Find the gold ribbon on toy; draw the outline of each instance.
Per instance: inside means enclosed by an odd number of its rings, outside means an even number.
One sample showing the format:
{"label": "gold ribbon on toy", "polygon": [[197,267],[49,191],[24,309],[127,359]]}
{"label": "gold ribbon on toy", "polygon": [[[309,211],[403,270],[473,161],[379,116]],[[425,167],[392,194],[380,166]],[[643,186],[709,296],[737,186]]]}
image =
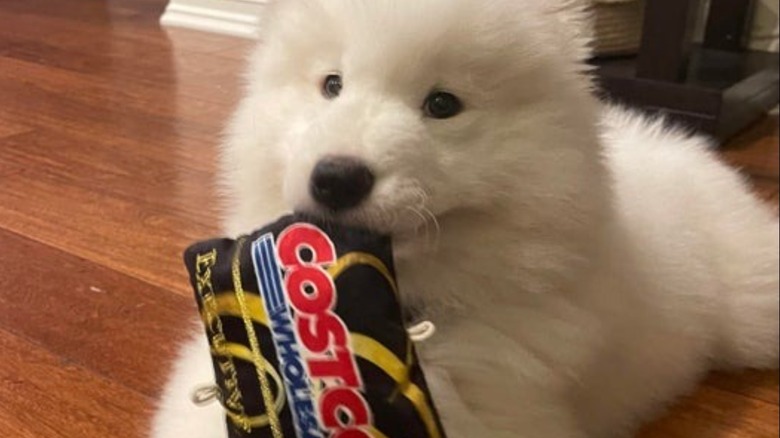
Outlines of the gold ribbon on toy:
{"label": "gold ribbon on toy", "polygon": [[[274,438],[282,438],[278,415],[285,403],[285,397],[283,389],[275,397],[272,392],[268,376],[273,379],[278,389],[283,387],[282,381],[277,371],[262,355],[253,324],[269,327],[269,319],[260,296],[253,294],[246,294],[242,288],[238,256],[245,241],[240,240],[233,261],[233,285],[235,290],[213,295],[213,305],[204,308],[200,315],[208,328],[218,323],[219,317],[226,316],[241,318],[244,322],[250,343],[250,349],[242,345],[225,343],[219,348],[212,347],[212,356],[252,363],[256,368],[265,406],[273,406],[274,410],[268,410],[264,415],[253,417],[228,409],[228,416],[237,426],[248,425],[253,429],[268,426],[272,429]],[[403,361],[386,347],[372,338],[358,333],[351,333],[352,346],[356,356],[374,364],[397,383],[397,392],[391,398],[400,393],[411,402],[425,426],[430,438],[442,438],[432,409],[423,390],[411,381],[410,372],[413,362],[412,343],[408,340],[407,357]],[[385,278],[397,295],[397,285],[391,273],[382,261],[371,254],[356,252],[344,255],[327,269],[334,280],[354,266],[362,265],[371,267]],[[375,429],[370,431],[375,438],[387,438],[379,431]]]}

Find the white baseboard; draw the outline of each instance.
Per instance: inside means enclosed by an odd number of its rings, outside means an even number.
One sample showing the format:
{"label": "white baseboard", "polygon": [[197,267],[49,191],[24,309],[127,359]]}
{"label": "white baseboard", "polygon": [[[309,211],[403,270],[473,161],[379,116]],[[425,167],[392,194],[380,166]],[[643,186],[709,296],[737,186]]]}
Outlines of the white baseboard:
{"label": "white baseboard", "polygon": [[171,0],[160,20],[162,26],[180,27],[209,32],[254,39],[258,37],[261,24],[261,13],[265,0]]}

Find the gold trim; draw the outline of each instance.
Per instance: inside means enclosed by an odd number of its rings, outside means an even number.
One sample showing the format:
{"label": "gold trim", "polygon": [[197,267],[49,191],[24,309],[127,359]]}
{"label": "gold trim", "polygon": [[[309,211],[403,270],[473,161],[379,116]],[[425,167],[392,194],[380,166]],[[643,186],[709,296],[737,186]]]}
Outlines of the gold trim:
{"label": "gold trim", "polygon": [[[409,375],[410,371],[414,364],[413,346],[411,341],[407,341],[406,356],[406,367],[405,372]],[[393,403],[398,396],[402,389],[402,384],[399,383],[395,390],[393,392],[388,398],[389,402]],[[409,378],[406,379],[409,380]]]}
{"label": "gold trim", "polygon": [[[358,333],[351,333],[352,348],[357,356],[373,363],[396,382],[398,386],[397,391],[405,397],[412,403],[425,424],[429,434],[433,438],[437,438],[441,436],[432,411],[428,405],[424,392],[416,385],[410,381],[409,371],[412,364],[404,364],[394,353],[372,338]],[[262,304],[262,300],[258,295],[248,294],[246,298],[246,305],[250,312],[251,320],[260,325],[269,326],[269,319]],[[214,298],[222,316],[242,317],[241,310],[234,294],[230,293],[223,293]],[[235,355],[237,359],[249,361],[245,355],[241,356]],[[408,357],[411,357],[411,343],[409,349]],[[205,320],[208,315],[202,315]]]}
{"label": "gold trim", "polygon": [[360,252],[354,252],[345,255],[340,258],[332,265],[327,270],[334,280],[350,268],[357,265],[366,265],[372,267],[385,277],[386,280],[393,290],[396,295],[398,295],[398,289],[395,280],[383,262],[378,258],[371,254]]}
{"label": "gold trim", "polygon": [[[212,269],[216,264],[219,256],[215,248],[207,253],[198,255],[195,263],[196,277],[196,288],[202,304],[202,311],[209,323],[206,325],[209,344],[213,347],[223,344],[226,340],[222,323],[218,317],[219,307],[216,300],[216,296],[212,281]],[[225,393],[221,399],[227,411],[237,411],[240,415],[245,415],[244,407],[242,402],[243,396],[239,386],[236,368],[232,358],[227,357],[224,361],[218,361],[218,366],[225,377]],[[234,421],[235,425],[245,432],[251,432],[251,426],[246,422],[240,421]]]}
{"label": "gold trim", "polygon": [[[212,348],[211,353],[213,356],[235,359],[254,364],[254,360],[252,351],[244,345],[233,343],[225,343],[219,348]],[[283,391],[284,385],[281,377],[277,371],[269,361],[264,360],[263,368],[266,373],[271,376],[279,390],[274,402],[275,412],[281,412],[285,403],[285,396]],[[270,425],[270,420],[267,414],[252,417],[245,414],[233,412],[228,409],[229,415],[231,419],[248,425],[253,429],[261,428]]]}
{"label": "gold trim", "polygon": [[[383,345],[372,338],[358,333],[351,333],[351,342],[356,355],[374,364],[397,383],[397,389],[390,399],[400,393],[414,405],[431,438],[441,438],[441,434],[431,408],[427,402],[427,398],[421,388],[410,381],[410,371],[413,364],[412,343],[407,341],[406,364]],[[236,292],[227,292],[214,296],[214,304],[219,311],[219,315],[209,312],[203,312],[201,316],[207,327],[220,316],[230,316],[244,319],[250,341],[257,342],[252,322],[269,328],[269,319],[260,296],[253,294],[245,294],[240,283],[240,266],[236,267],[236,259],[234,259],[234,285]],[[367,265],[377,270],[388,282],[397,296],[398,290],[394,278],[381,260],[371,254],[356,252],[342,256],[326,270],[335,279],[352,267],[358,265]],[[244,346],[227,344],[223,353],[227,356],[255,364],[262,379],[266,378],[265,373],[260,371],[264,365],[260,366],[255,353]],[[234,413],[228,414],[237,421],[249,421],[253,428],[267,425],[260,423],[264,416],[256,417],[242,417]],[[374,438],[388,438],[380,431],[372,427],[369,431]],[[275,375],[271,374],[274,379],[278,379],[278,373],[274,370]],[[240,240],[238,254],[244,242]],[[266,406],[274,404],[265,400]],[[268,363],[260,356],[263,364]]]}
{"label": "gold trim", "polygon": [[[361,252],[353,252],[345,255],[338,259],[333,265],[328,268],[328,272],[334,280],[353,266],[362,265],[366,265],[372,267],[380,273],[386,280],[393,290],[397,298],[400,299],[397,283],[387,267],[381,260],[372,254]],[[407,376],[414,362],[413,349],[411,340],[407,339],[406,357],[407,371]],[[389,398],[391,402],[397,397],[402,388],[403,383],[399,382],[399,385]]]}
{"label": "gold trim", "polygon": [[[214,318],[221,316],[230,316],[240,318],[244,317],[241,311],[240,305],[232,291],[216,295],[215,300],[216,305],[219,310],[219,315],[209,314],[202,312],[201,317],[205,324],[210,324]],[[245,296],[245,302],[250,316],[253,322],[266,327],[270,327],[268,317],[263,304],[262,298],[259,295],[249,294]]]}
{"label": "gold trim", "polygon": [[[275,406],[273,394],[265,370],[265,365],[267,362],[262,354],[257,336],[255,332],[250,311],[246,301],[247,297],[243,289],[241,275],[240,256],[245,243],[247,239],[240,239],[237,243],[232,262],[232,270],[233,284],[235,291],[235,296],[238,302],[241,314],[247,334],[251,349],[251,359],[256,369],[264,403],[266,407],[266,413],[273,438],[283,438],[283,433],[277,411],[270,406]],[[285,393],[280,388],[279,392],[283,398]]]}
{"label": "gold trim", "polygon": [[418,386],[411,382],[408,368],[395,354],[373,338],[359,334],[352,334],[352,345],[357,355],[373,363],[382,370],[397,383],[400,391],[415,407],[426,427],[431,438],[441,438],[435,418],[424,393]]}
{"label": "gold trim", "polygon": [[372,437],[373,438],[388,438],[386,435],[379,430],[372,426],[373,427],[368,428],[367,427],[368,431]]}

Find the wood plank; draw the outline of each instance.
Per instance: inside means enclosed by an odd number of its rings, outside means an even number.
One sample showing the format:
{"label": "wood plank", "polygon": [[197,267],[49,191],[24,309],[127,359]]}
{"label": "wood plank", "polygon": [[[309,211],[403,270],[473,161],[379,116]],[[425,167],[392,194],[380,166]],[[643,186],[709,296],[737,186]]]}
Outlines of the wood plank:
{"label": "wood plank", "polygon": [[74,364],[69,363],[24,339],[0,330],[0,349],[3,353],[3,358],[0,362],[0,408],[4,413],[0,422],[0,436],[9,437],[65,438],[84,437],[145,437],[146,420],[151,404],[151,400],[115,382],[95,375]]}
{"label": "wood plank", "polygon": [[[61,126],[68,121],[113,123],[112,127],[119,131],[114,135],[124,135],[127,130],[134,130],[127,135],[155,134],[152,130],[157,126],[176,127],[179,135],[191,138],[201,138],[202,142],[215,141],[222,127],[222,122],[236,102],[239,89],[237,84],[214,82],[209,84],[201,78],[193,77],[182,73],[169,81],[169,85],[136,81],[130,77],[116,77],[109,80],[94,80],[88,74],[40,67],[28,61],[0,57],[2,79],[0,93],[6,102],[14,102],[13,106],[4,108],[4,119],[11,118],[14,114],[23,121],[30,118],[34,121],[47,121]],[[134,120],[140,120],[147,125],[146,129],[139,132]],[[56,106],[61,107],[63,120],[57,119]],[[82,118],[76,111],[86,111]],[[17,124],[23,124],[18,120],[10,119]],[[183,88],[175,88],[178,82]],[[104,112],[95,112],[96,107]]]}
{"label": "wood plank", "polygon": [[[54,183],[66,184],[138,202],[140,208],[150,206],[165,209],[165,213],[179,216],[183,220],[208,223],[213,226],[215,213],[211,205],[215,202],[212,191],[215,176],[216,148],[209,145],[199,146],[194,144],[184,151],[180,145],[142,145],[134,142],[111,144],[99,137],[59,132],[46,129],[39,129],[34,132],[0,140],[0,159],[7,163],[27,168],[33,173],[45,173],[30,178],[49,178]],[[178,197],[180,191],[187,191],[176,186],[186,182],[196,187],[197,197]]]}
{"label": "wood plank", "polygon": [[778,211],[778,206],[780,206],[780,189],[776,180],[770,179],[761,178],[752,180],[753,189],[757,196],[771,206],[774,207],[776,214]]}
{"label": "wood plank", "polygon": [[[26,171],[6,176],[1,190],[3,203],[0,207],[0,216],[6,229],[28,235],[38,240],[159,286],[185,295],[189,293],[181,282],[180,255],[184,248],[196,239],[217,234],[205,232],[204,227],[166,214],[162,212],[145,210],[129,201],[79,188],[52,185],[57,181],[43,174],[31,179]],[[36,202],[43,207],[35,210]]]}
{"label": "wood plank", "polygon": [[[0,149],[0,160],[28,170],[5,182],[1,190],[7,195],[0,220],[10,229],[163,286],[182,290],[171,280],[178,271],[178,251],[195,239],[214,234],[217,222],[210,193],[216,145],[221,123],[230,108],[176,95],[177,89],[169,83],[150,85],[126,80],[121,75],[105,81],[103,72],[81,73],[27,61],[5,58],[0,63],[11,68],[0,68],[0,92],[15,103],[10,109],[1,110],[5,119],[20,120],[47,128],[3,143]],[[123,230],[122,237],[136,240],[137,254],[103,252],[84,242],[104,238],[115,229]],[[103,234],[85,235],[93,229],[82,226],[102,216]],[[69,217],[71,221],[63,226],[58,217]],[[236,71],[227,63],[220,68]],[[151,253],[153,257],[141,257],[141,253]]]}
{"label": "wood plank", "polygon": [[[33,130],[25,124],[18,122],[11,117],[4,117],[2,111],[0,111],[0,141],[19,135],[22,135]],[[6,160],[0,159],[0,184],[2,184],[4,177],[5,177],[13,173],[17,173],[22,170],[20,167],[11,163]]]}
{"label": "wood plank", "polygon": [[712,387],[742,395],[744,396],[776,405],[780,404],[780,395],[778,391],[780,376],[777,371],[767,371],[750,370],[746,371],[733,373],[713,373],[704,384]]}
{"label": "wood plank", "polygon": [[751,175],[776,180],[780,175],[780,149],[777,145],[780,141],[780,123],[777,116],[768,116],[757,123],[723,148],[721,154],[727,162]]}
{"label": "wood plank", "polygon": [[[8,160],[0,159],[0,187],[4,180],[11,175],[19,173],[24,170],[17,163],[13,163]],[[16,136],[21,136],[32,131],[19,125],[16,127],[12,124],[5,125],[9,134],[10,135],[0,136],[0,150],[1,148],[1,143],[10,139]],[[0,126],[0,132],[4,129]],[[0,121],[2,121],[1,117]]]}
{"label": "wood plank", "polygon": [[[2,117],[2,114],[0,114],[0,139],[13,136],[31,131],[32,129],[28,126],[22,123],[17,122],[6,117]],[[2,70],[1,66],[0,70]]]}
{"label": "wood plank", "polygon": [[[76,141],[67,135],[40,130],[23,136],[0,141],[0,160],[22,167],[23,171],[6,175],[0,189],[0,226],[157,285],[186,295],[190,293],[181,283],[180,252],[193,241],[217,234],[218,223],[211,175],[188,165],[175,148],[159,148],[155,159],[144,157],[141,149],[115,150],[101,143],[83,139]],[[193,151],[192,159],[197,159],[197,152]]]}
{"label": "wood plank", "polygon": [[106,32],[88,26],[74,30],[72,24],[64,23],[48,17],[33,17],[27,20],[19,20],[0,9],[0,22],[5,23],[0,29],[0,56],[41,64],[54,68],[86,74],[100,75],[115,80],[118,88],[122,90],[122,83],[126,81],[154,86],[158,84],[169,85],[169,90],[188,96],[231,106],[238,97],[233,91],[242,71],[242,62],[220,57],[220,62],[213,62],[215,57],[207,53],[175,50],[158,29],[155,44],[140,44],[132,39],[118,37],[106,38]]}
{"label": "wood plank", "polygon": [[[93,373],[118,382],[150,397],[156,396],[164,382],[169,364],[179,343],[188,336],[200,330],[194,299],[175,294],[23,237],[0,230],[0,248],[4,248],[0,269],[0,328],[38,346],[43,346],[65,363],[76,364]],[[187,282],[181,258],[177,278],[182,284]]]}
{"label": "wood plank", "polygon": [[185,146],[198,145],[216,145],[218,130],[209,126],[180,120],[174,121],[175,112],[164,118],[143,111],[117,105],[107,106],[97,106],[96,102],[87,101],[85,97],[71,98],[46,91],[35,86],[23,86],[10,80],[0,82],[0,93],[10,101],[14,102],[14,106],[1,109],[5,117],[18,121],[24,121],[35,126],[79,136],[89,135],[106,143],[107,147],[114,145],[121,146],[144,146],[148,149],[158,146],[176,147],[179,143]]}
{"label": "wood plank", "polygon": [[257,43],[253,41],[238,46],[213,54],[221,58],[229,59],[240,62],[242,64],[242,68],[247,63],[250,56],[252,52],[255,48]]}
{"label": "wood plank", "polygon": [[[40,438],[40,435],[26,424],[20,424],[19,418],[9,410],[0,410],[0,433],[2,433],[6,436],[11,436],[15,438]],[[10,435],[12,431],[14,435]]]}
{"label": "wood plank", "polygon": [[[221,130],[221,122],[225,117],[227,107],[232,107],[235,102],[231,101],[229,105],[213,103],[225,99],[225,93],[221,91],[216,99],[210,99],[205,93],[197,98],[178,93],[177,88],[168,84],[135,82],[131,80],[121,80],[122,86],[118,86],[117,79],[64,69],[54,68],[35,62],[0,56],[0,81],[9,89],[13,87],[25,87],[32,88],[47,100],[64,99],[97,108],[112,108],[152,115],[171,125],[191,126],[213,134]],[[5,114],[0,120],[0,138],[10,129],[10,134],[21,132],[29,127]],[[10,99],[23,98],[23,94],[9,91],[2,93]],[[237,94],[237,87],[231,87],[231,94]],[[21,108],[16,105],[14,113],[18,113]],[[7,108],[5,113],[11,113]]]}
{"label": "wood plank", "polygon": [[773,438],[778,436],[778,420],[780,413],[777,405],[750,398],[737,395],[731,392],[705,386],[695,394],[683,400],[674,410],[674,414],[647,427],[638,437],[643,438]]}
{"label": "wood plank", "polygon": [[48,0],[23,0],[25,1],[5,2],[2,6],[2,12],[10,15],[17,21],[33,24],[40,24],[39,20],[48,20],[46,26],[54,31],[69,27],[73,35],[85,32],[102,33],[103,37],[109,33],[113,39],[125,39],[134,41],[139,44],[160,43],[162,30],[157,20],[166,7],[166,3],[159,0],[123,0],[79,2],[78,7],[71,3]]}
{"label": "wood plank", "polygon": [[173,27],[168,27],[164,29],[165,34],[177,51],[207,54],[240,61],[244,60],[242,56],[236,57],[235,54],[246,54],[247,51],[256,44],[256,41],[249,39],[239,39],[235,37],[201,32],[183,28]]}

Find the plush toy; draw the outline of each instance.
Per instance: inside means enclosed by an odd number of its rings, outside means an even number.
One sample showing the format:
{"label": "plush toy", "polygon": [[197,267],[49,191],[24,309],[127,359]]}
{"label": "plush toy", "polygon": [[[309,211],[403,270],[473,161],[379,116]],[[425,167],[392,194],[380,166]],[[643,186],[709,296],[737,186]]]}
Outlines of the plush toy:
{"label": "plush toy", "polygon": [[315,222],[301,216],[289,216],[251,235],[234,240],[222,239],[199,243],[186,250],[185,258],[211,348],[217,384],[211,392],[224,407],[230,438],[444,438],[443,432],[402,315],[394,273],[390,239],[364,231]]}

